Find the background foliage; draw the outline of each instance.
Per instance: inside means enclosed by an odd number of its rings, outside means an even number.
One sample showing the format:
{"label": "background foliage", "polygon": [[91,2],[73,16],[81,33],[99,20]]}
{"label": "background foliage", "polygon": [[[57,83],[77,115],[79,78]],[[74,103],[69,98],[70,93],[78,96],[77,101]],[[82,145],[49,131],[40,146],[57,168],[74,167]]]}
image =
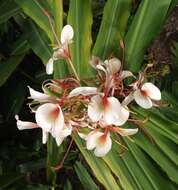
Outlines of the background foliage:
{"label": "background foliage", "polygon": [[[151,54],[148,47],[163,27],[165,21],[178,4],[177,0],[143,0],[139,1],[125,0],[110,0],[106,1],[76,0],[67,1],[57,0],[0,0],[0,84],[1,88],[0,95],[0,126],[1,130],[0,137],[1,142],[0,149],[0,189],[18,190],[23,189],[32,190],[63,189],[68,190],[75,189],[142,190],[176,190],[178,186],[178,157],[177,153],[178,143],[178,122],[177,118],[178,114],[178,80],[177,76],[178,66],[178,38],[171,38],[169,46],[171,53],[171,61],[160,65],[155,63],[154,57],[150,58]],[[82,141],[74,136],[76,145],[73,144],[71,151],[64,163],[63,168],[57,173],[51,168],[58,164],[65,152],[69,142],[65,143],[63,147],[57,148],[52,138],[46,146],[42,146],[41,139],[41,130],[20,132],[16,129],[14,115],[18,113],[22,116],[23,120],[34,120],[33,116],[29,113],[26,106],[28,93],[27,85],[39,90],[43,80],[47,78],[44,65],[52,54],[52,45],[55,41],[45,10],[49,13],[58,36],[64,24],[68,23],[73,26],[75,33],[74,42],[71,48],[72,56],[76,69],[82,78],[93,76],[88,63],[91,53],[104,59],[112,55],[121,58],[121,50],[118,41],[123,40],[125,44],[125,66],[134,72],[140,70],[143,65],[150,62],[156,65],[150,72],[151,76],[156,76],[154,82],[162,88],[165,107],[146,111],[133,106],[133,111],[137,113],[135,117],[143,120],[147,117],[148,121],[139,126],[141,131],[131,139],[127,138],[120,139],[126,148],[115,143],[111,152],[103,158],[98,159],[90,152],[85,149]],[[59,61],[55,65],[54,77],[70,75],[70,71],[67,67],[65,61]]]}

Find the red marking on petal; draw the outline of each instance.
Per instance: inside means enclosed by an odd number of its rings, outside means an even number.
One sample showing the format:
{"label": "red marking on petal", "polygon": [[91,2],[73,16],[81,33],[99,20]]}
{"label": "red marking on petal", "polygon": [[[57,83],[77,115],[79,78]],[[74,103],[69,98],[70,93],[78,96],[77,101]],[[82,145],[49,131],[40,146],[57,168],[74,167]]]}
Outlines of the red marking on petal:
{"label": "red marking on petal", "polygon": [[104,134],[98,138],[98,143],[100,144],[104,144],[105,143],[107,138],[107,134]]}
{"label": "red marking on petal", "polygon": [[147,91],[143,90],[140,90],[141,94],[145,97],[149,96],[148,95]]}
{"label": "red marking on petal", "polygon": [[109,103],[109,102],[106,96],[103,96],[102,99],[102,103],[104,108],[108,107]]}
{"label": "red marking on petal", "polygon": [[54,121],[58,116],[60,111],[60,110],[58,106],[57,108],[50,113],[50,115]]}

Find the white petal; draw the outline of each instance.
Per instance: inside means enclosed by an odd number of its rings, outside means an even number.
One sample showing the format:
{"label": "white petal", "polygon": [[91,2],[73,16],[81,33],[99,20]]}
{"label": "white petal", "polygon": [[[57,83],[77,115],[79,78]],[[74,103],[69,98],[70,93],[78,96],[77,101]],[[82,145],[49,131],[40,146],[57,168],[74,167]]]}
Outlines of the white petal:
{"label": "white petal", "polygon": [[70,43],[73,38],[74,34],[74,32],[72,26],[68,25],[65,25],[62,30],[61,35],[61,41],[62,45],[64,43]]}
{"label": "white petal", "polygon": [[58,108],[59,112],[58,110],[58,115],[55,120],[55,121],[51,130],[51,133],[54,138],[61,136],[63,135],[61,135],[64,125],[64,118],[63,113],[59,105]]}
{"label": "white petal", "polygon": [[59,105],[50,103],[46,103],[38,107],[38,108],[35,115],[37,124],[44,130],[47,132],[50,132],[54,127],[53,132],[53,134],[57,132],[56,131],[58,132],[58,130],[63,128],[64,120],[63,115],[61,109]]}
{"label": "white petal", "polygon": [[124,79],[128,77],[134,76],[132,72],[125,70],[123,71],[122,71],[121,75],[121,79]]}
{"label": "white petal", "polygon": [[67,136],[71,135],[72,129],[72,128],[65,127],[60,131],[58,132],[61,132],[57,135],[55,137],[57,145],[60,146],[63,141]]}
{"label": "white petal", "polygon": [[93,122],[96,122],[100,120],[102,116],[104,108],[103,110],[103,107],[101,97],[98,95],[94,96],[91,98],[91,101],[88,106],[88,115]]}
{"label": "white petal", "polygon": [[159,89],[153,84],[149,82],[145,83],[144,83],[141,89],[142,90],[146,92],[146,93],[151,99],[156,100],[160,100],[161,98],[161,93]]}
{"label": "white petal", "polygon": [[73,97],[81,95],[87,96],[90,95],[98,93],[97,92],[97,88],[95,87],[78,87],[74,89],[70,92],[68,97],[70,98]]}
{"label": "white petal", "polygon": [[127,96],[125,97],[122,103],[123,106],[126,106],[131,103],[134,99],[133,93],[132,92]]}
{"label": "white petal", "polygon": [[120,103],[117,98],[113,97],[109,97],[108,99],[107,97],[107,103],[104,108],[104,112],[103,119],[108,125],[113,124],[114,124],[118,121],[118,117],[120,113],[121,106]]}
{"label": "white petal", "polygon": [[140,91],[139,89],[135,91],[133,95],[134,95],[134,98],[137,104],[146,109],[148,109],[152,107],[152,102],[150,98],[146,96],[143,96]]}
{"label": "white petal", "polygon": [[98,137],[102,136],[104,134],[101,132],[97,131],[93,131],[89,133],[86,138],[86,148],[89,150],[91,150],[95,148],[97,144],[97,141]]}
{"label": "white petal", "polygon": [[121,106],[120,112],[118,116],[118,117],[113,124],[120,126],[124,124],[128,119],[129,118],[129,114],[130,114],[127,108],[128,107],[125,107]]}
{"label": "white petal", "polygon": [[42,143],[45,144],[47,143],[49,133],[44,131],[43,129],[42,132]]}
{"label": "white petal", "polygon": [[78,132],[79,137],[82,139],[86,140],[87,136],[86,134]]}
{"label": "white petal", "polygon": [[19,130],[30,129],[38,128],[38,125],[37,124],[32,122],[24,121],[19,120],[19,116],[17,115],[15,115],[15,119],[17,120],[16,125],[17,123],[17,127]]}
{"label": "white petal", "polygon": [[65,138],[60,136],[55,138],[57,146],[60,146],[62,143],[64,139]]}
{"label": "white petal", "polygon": [[134,129],[128,129],[118,128],[117,131],[121,136],[127,136],[136,134],[138,132],[138,128]]}
{"label": "white petal", "polygon": [[51,57],[46,65],[46,72],[49,76],[50,75],[53,73],[53,59]]}
{"label": "white petal", "polygon": [[102,157],[106,155],[110,150],[112,146],[112,141],[109,134],[105,137],[106,136],[100,136],[97,141],[96,149],[94,150],[94,154],[98,157]]}
{"label": "white petal", "polygon": [[64,127],[62,131],[62,132],[61,136],[66,137],[70,135],[71,135],[72,131],[72,127]]}
{"label": "white petal", "polygon": [[112,75],[116,73],[120,70],[121,64],[120,60],[116,58],[111,58],[113,59],[109,59],[108,62],[104,62],[107,64],[107,68],[110,74],[112,74]]}
{"label": "white petal", "polygon": [[39,92],[35,90],[28,86],[31,98],[30,96],[30,98],[34,99],[36,101],[43,102],[47,101],[51,99],[49,95]]}

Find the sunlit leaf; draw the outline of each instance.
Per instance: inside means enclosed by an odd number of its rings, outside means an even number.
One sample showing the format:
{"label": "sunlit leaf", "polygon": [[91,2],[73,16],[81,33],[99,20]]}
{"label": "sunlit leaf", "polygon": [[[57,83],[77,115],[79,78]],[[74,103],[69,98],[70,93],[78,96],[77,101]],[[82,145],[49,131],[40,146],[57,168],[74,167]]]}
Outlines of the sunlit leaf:
{"label": "sunlit leaf", "polygon": [[87,0],[83,1],[84,0],[79,0],[75,1],[71,0],[70,3],[68,19],[68,23],[73,27],[74,31],[74,36],[73,43],[71,46],[71,51],[73,64],[74,64],[76,69],[79,76],[87,78],[88,77],[86,76],[90,74],[90,68],[89,61],[90,57],[91,39],[91,31],[92,19],[91,4],[91,0]]}
{"label": "sunlit leaf", "polygon": [[167,14],[167,12],[171,3],[171,0],[163,0],[159,1],[149,0],[143,0],[141,2],[132,22],[128,29],[125,40],[126,48],[126,58],[127,68],[135,72],[140,70],[140,67],[143,61],[144,56],[146,49],[155,36],[158,34]]}
{"label": "sunlit leaf", "polygon": [[97,37],[96,42],[93,49],[93,55],[99,56],[103,59],[107,58],[109,56],[114,53],[117,57],[119,55],[120,47],[120,40],[124,38],[125,34],[126,27],[129,15],[130,15],[131,4],[131,0],[108,0],[106,4],[104,9],[102,21],[100,28],[99,33]]}

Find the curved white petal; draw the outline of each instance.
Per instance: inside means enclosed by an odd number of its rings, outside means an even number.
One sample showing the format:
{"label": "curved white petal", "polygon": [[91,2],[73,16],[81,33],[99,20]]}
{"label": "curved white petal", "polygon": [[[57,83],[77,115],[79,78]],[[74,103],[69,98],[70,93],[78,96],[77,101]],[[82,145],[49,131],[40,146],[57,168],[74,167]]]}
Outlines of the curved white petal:
{"label": "curved white petal", "polygon": [[116,73],[120,70],[121,64],[120,60],[116,58],[111,58],[113,59],[109,59],[108,62],[105,62],[107,66],[107,69],[111,75],[115,74]]}
{"label": "curved white petal", "polygon": [[61,136],[66,137],[70,135],[71,135],[72,131],[72,127],[71,126],[69,127],[65,126],[62,131],[61,134]]}
{"label": "curved white petal", "polygon": [[125,97],[122,103],[123,106],[126,106],[131,103],[134,99],[133,92],[132,92],[127,96]]}
{"label": "curved white petal", "polygon": [[117,98],[113,97],[109,97],[108,99],[107,97],[107,102],[105,106],[104,107],[104,112],[103,119],[108,125],[117,123],[118,119],[118,117],[120,113],[121,106],[119,100]]}
{"label": "curved white petal", "polygon": [[58,136],[60,137],[55,137],[56,142],[57,146],[60,146],[62,143],[64,139],[64,137]]}
{"label": "curved white petal", "polygon": [[55,121],[51,131],[52,136],[55,138],[59,136],[61,136],[62,130],[63,130],[64,122],[64,117],[61,109],[59,106],[59,114]]}
{"label": "curved white petal", "polygon": [[117,131],[121,136],[128,136],[136,134],[138,132],[138,128],[134,129],[128,129],[118,128]]}
{"label": "curved white petal", "polygon": [[98,95],[94,96],[91,98],[91,101],[88,106],[88,115],[93,122],[96,122],[100,120],[103,114],[104,108],[103,110],[102,100],[100,96]]}
{"label": "curved white petal", "polygon": [[39,92],[35,90],[28,86],[30,94],[30,98],[31,98],[37,101],[42,102],[43,102],[47,101],[51,99],[49,95]]}
{"label": "curved white petal", "polygon": [[149,82],[145,83],[144,83],[141,89],[142,90],[146,92],[146,93],[151,99],[156,100],[160,100],[161,98],[161,93],[159,89],[160,88],[158,88],[153,84]]}
{"label": "curved white petal", "polygon": [[50,75],[53,73],[53,59],[51,57],[46,65],[46,72],[49,76]]}
{"label": "curved white petal", "polygon": [[72,129],[72,127],[69,127],[69,128],[65,126],[60,132],[59,134],[55,136],[55,141],[56,139],[57,146],[60,146],[63,141],[67,136],[71,135]]}
{"label": "curved white petal", "polygon": [[19,120],[19,116],[17,115],[15,115],[15,118],[17,122],[16,121],[17,127],[19,130],[30,129],[38,128],[39,127],[36,123],[25,121],[23,121]]}
{"label": "curved white petal", "polygon": [[61,42],[62,44],[66,43],[70,43],[73,38],[74,34],[74,33],[73,29],[71,25],[65,25],[62,30],[61,35]]}
{"label": "curved white petal", "polygon": [[139,89],[135,91],[133,95],[135,100],[137,104],[146,109],[148,109],[152,107],[152,102],[150,98],[141,94],[140,90]]}
{"label": "curved white petal", "polygon": [[121,126],[122,125],[128,120],[130,112],[129,112],[127,107],[121,106],[120,112],[118,116],[118,117],[113,124],[116,125]]}
{"label": "curved white petal", "polygon": [[95,148],[96,147],[98,138],[103,135],[103,133],[98,131],[93,131],[89,133],[86,138],[86,148],[89,150],[91,150]]}
{"label": "curved white petal", "polygon": [[46,103],[38,107],[38,110],[37,108],[35,116],[37,124],[44,130],[47,132],[50,132],[53,128],[53,136],[57,133],[62,129],[64,124],[64,120],[63,115],[61,109],[59,105],[50,103]]}
{"label": "curved white petal", "polygon": [[97,88],[95,87],[78,87],[74,89],[69,93],[68,97],[70,98],[73,97],[80,95],[88,96],[89,95],[96,94],[97,92]]}
{"label": "curved white petal", "polygon": [[79,137],[82,139],[86,140],[87,139],[87,135],[83,133],[78,132]]}
{"label": "curved white petal", "polygon": [[123,70],[125,71],[122,71],[121,76],[120,76],[122,80],[128,77],[134,76],[132,72],[127,70]]}
{"label": "curved white petal", "polygon": [[98,157],[102,157],[106,155],[111,149],[112,145],[112,141],[109,134],[106,135],[108,136],[103,135],[99,137],[98,136],[96,147],[94,151],[94,154]]}
{"label": "curved white petal", "polygon": [[42,132],[42,143],[45,144],[47,143],[49,133],[44,131],[43,129]]}

